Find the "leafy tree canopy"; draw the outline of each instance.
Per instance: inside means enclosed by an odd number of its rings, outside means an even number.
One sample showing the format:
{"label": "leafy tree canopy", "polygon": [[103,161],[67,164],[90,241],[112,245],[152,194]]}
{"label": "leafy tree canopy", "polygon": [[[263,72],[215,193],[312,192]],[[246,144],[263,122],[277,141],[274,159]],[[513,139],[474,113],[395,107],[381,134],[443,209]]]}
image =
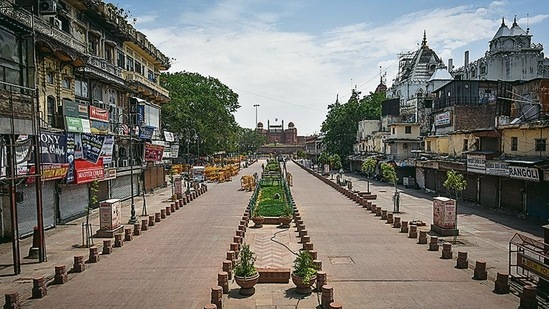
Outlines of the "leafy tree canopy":
{"label": "leafy tree canopy", "polygon": [[341,105],[338,101],[328,106],[328,112],[326,118],[322,124],[321,131],[324,135],[323,142],[328,152],[338,154],[341,158],[345,159],[348,155],[352,153],[354,143],[356,142],[356,136],[358,128],[358,122],[362,120],[379,120],[381,116],[381,103],[385,98],[385,93],[371,93],[368,95],[360,98],[360,92],[353,90],[350,98],[347,103]]}
{"label": "leafy tree canopy", "polygon": [[[200,153],[204,155],[227,149],[232,142],[236,139],[238,127],[233,113],[239,108],[238,95],[216,78],[203,76],[197,73],[184,72],[163,73],[160,78],[161,85],[170,92],[171,102],[162,105],[162,120],[164,128],[182,136],[182,143],[189,142],[188,136],[193,137],[195,133],[198,139],[190,142],[196,143],[200,141]],[[196,147],[191,147],[191,152],[195,153]]]}

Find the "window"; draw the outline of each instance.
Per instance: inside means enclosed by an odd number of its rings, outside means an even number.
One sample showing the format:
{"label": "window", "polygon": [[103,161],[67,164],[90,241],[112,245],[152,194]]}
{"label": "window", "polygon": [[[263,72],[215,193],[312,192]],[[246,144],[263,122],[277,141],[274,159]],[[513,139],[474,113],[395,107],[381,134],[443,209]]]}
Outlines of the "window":
{"label": "window", "polygon": [[411,134],[412,132],[412,127],[410,126],[405,126],[405,134]]}
{"label": "window", "polygon": [[[0,82],[5,82],[16,85],[28,86],[34,79],[32,69],[27,66],[35,64],[32,61],[34,49],[30,43],[31,38],[17,36],[8,30],[0,26]],[[6,89],[7,85],[2,85],[2,89]]]}
{"label": "window", "polygon": [[124,69],[125,67],[125,56],[123,52],[119,50],[117,52],[117,66],[120,68]]}
{"label": "window", "polygon": [[54,120],[55,102],[55,98],[52,96],[48,96],[47,99],[47,104],[46,108],[47,108],[46,114],[47,112],[47,118],[46,120],[49,126],[54,126]]}
{"label": "window", "polygon": [[511,151],[517,151],[518,149],[518,137],[512,137],[511,140]]}
{"label": "window", "polygon": [[486,72],[486,66],[484,65],[483,64],[480,68],[480,74],[485,74]]}
{"label": "window", "polygon": [[147,76],[149,81],[156,82],[156,80],[154,74],[152,70],[148,70],[148,76]]}
{"label": "window", "polygon": [[393,127],[392,130],[392,134],[395,134],[395,127]]}
{"label": "window", "polygon": [[76,78],[75,81],[75,95],[78,96],[88,98],[88,86],[86,81],[79,79],[81,78]]}
{"label": "window", "polygon": [[431,152],[431,141],[427,141],[426,144],[426,150],[427,152]]}
{"label": "window", "polygon": [[463,151],[467,151],[468,149],[468,139],[464,139],[463,142],[463,147],[462,149]]}
{"label": "window", "polygon": [[131,57],[127,56],[126,61],[127,61],[126,66],[126,70],[129,71],[134,71],[134,59]]}
{"label": "window", "polygon": [[68,77],[64,77],[62,81],[62,87],[66,89],[70,89],[70,79]]}
{"label": "window", "polygon": [[546,150],[546,139],[535,139],[535,151],[545,152]]}
{"label": "window", "polygon": [[140,62],[136,61],[135,62],[135,72],[140,73],[138,74],[143,74],[142,71],[142,67]]}
{"label": "window", "polygon": [[53,72],[49,71],[50,72],[47,72],[46,76],[46,80],[48,84],[53,84],[54,82]]}

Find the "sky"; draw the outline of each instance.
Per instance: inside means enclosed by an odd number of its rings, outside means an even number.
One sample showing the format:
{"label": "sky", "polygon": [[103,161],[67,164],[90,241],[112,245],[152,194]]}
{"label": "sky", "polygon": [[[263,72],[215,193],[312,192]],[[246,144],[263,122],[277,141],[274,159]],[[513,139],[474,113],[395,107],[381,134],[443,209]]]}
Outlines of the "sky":
{"label": "sky", "polygon": [[399,54],[417,50],[426,30],[427,44],[447,63],[452,58],[455,69],[463,65],[465,51],[470,51],[470,61],[478,60],[488,49],[489,43],[504,19],[510,28],[516,15],[518,25],[525,30],[529,27],[533,42],[549,46],[549,5],[546,0],[477,1],[403,0],[380,1],[362,0],[158,0],[120,0],[114,4],[130,12],[130,19],[136,18],[135,27],[164,54],[172,59],[171,72],[187,71],[217,78],[239,95],[240,108],[234,116],[241,127],[255,128],[256,118],[266,126],[269,120],[271,124],[294,123],[299,135],[309,135],[319,133],[327,112],[327,106],[337,101],[346,102],[355,88],[365,96],[374,90],[380,82],[381,74],[386,74],[386,82],[389,87],[397,74]]}

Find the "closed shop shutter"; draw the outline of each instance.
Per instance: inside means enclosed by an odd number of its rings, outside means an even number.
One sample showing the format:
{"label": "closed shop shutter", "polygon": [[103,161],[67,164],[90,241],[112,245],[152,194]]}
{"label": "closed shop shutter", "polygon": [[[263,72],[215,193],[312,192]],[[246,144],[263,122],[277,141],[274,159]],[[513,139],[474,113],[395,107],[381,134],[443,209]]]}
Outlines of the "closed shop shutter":
{"label": "closed shop shutter", "polygon": [[[131,175],[125,175],[123,176],[117,176],[116,178],[109,181],[110,182],[111,198],[124,200],[131,197],[131,186],[132,188],[131,179]],[[138,172],[133,174],[133,188],[134,196],[139,195],[141,182],[140,183],[139,178],[140,174]]]}
{"label": "closed shop shutter", "polygon": [[477,199],[477,184],[478,174],[471,174],[473,173],[464,175],[464,178],[468,184],[463,192],[463,198],[466,200],[472,201],[476,201]]}
{"label": "closed shop shutter", "polygon": [[524,183],[524,180],[520,180],[508,178],[502,178],[501,199],[501,207],[505,210],[515,213],[523,213],[523,204],[522,199]]}
{"label": "closed shop shutter", "polygon": [[498,177],[494,176],[486,175],[480,178],[480,204],[485,207],[494,208],[498,207],[497,200],[498,202]]}
{"label": "closed shop shutter", "polygon": [[437,171],[433,169],[425,169],[425,185],[426,189],[433,190],[431,191],[436,192],[436,173]]}
{"label": "closed shop shutter", "polygon": [[62,186],[61,194],[59,197],[59,208],[60,222],[65,223],[69,221],[82,216],[85,215],[89,202],[89,193],[88,184],[82,184],[78,185],[70,185]]}
{"label": "closed shop shutter", "polygon": [[534,217],[544,219],[544,220],[549,219],[549,182],[528,182],[527,197],[527,209],[529,217]]}
{"label": "closed shop shutter", "polygon": [[437,192],[439,195],[450,196],[447,191],[446,187],[443,185],[446,180],[447,176],[447,171],[439,171],[441,170],[437,171],[437,187],[438,191]]}
{"label": "closed shop shutter", "polygon": [[[23,192],[23,202],[17,204],[18,229],[20,237],[23,237],[32,234],[35,226],[37,226],[37,221],[36,188],[34,184],[30,184],[28,185],[17,187],[18,192]],[[42,186],[42,202],[43,220],[44,228],[49,228],[55,226],[55,181],[45,181]]]}

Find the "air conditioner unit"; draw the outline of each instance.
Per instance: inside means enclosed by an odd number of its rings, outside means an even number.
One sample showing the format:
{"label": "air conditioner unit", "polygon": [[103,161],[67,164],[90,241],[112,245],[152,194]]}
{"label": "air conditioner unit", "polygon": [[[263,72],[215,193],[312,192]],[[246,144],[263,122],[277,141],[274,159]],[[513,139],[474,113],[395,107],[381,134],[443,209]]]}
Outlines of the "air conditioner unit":
{"label": "air conditioner unit", "polygon": [[40,0],[39,3],[39,13],[43,15],[49,15],[56,14],[57,12],[57,3],[53,0]]}
{"label": "air conditioner unit", "polygon": [[58,29],[62,29],[62,21],[59,19],[55,17],[51,17],[49,18],[51,26]]}

